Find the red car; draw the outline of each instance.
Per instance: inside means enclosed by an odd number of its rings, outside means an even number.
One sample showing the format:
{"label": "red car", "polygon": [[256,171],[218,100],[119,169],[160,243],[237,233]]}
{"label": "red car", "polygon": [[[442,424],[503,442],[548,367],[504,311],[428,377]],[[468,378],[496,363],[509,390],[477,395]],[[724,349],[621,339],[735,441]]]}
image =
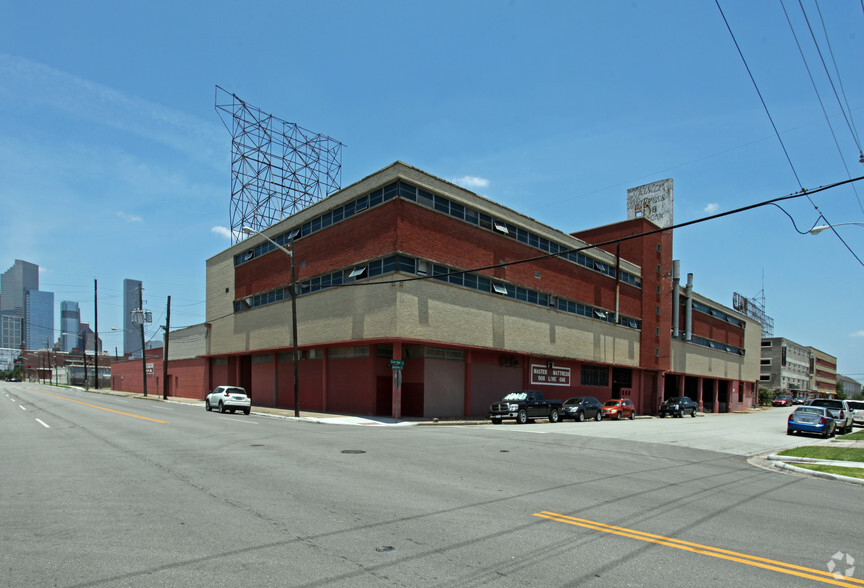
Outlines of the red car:
{"label": "red car", "polygon": [[618,399],[616,400],[608,400],[603,404],[602,409],[603,418],[619,419],[624,418],[635,419],[635,407],[631,400],[627,399]]}
{"label": "red car", "polygon": [[786,395],[776,396],[772,403],[774,407],[775,406],[792,406],[792,400],[791,396]]}

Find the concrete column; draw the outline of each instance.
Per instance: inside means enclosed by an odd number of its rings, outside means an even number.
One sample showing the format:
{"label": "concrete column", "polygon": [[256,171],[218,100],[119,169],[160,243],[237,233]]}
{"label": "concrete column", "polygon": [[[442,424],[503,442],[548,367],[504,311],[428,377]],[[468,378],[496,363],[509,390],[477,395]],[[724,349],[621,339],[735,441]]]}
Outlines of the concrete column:
{"label": "concrete column", "polygon": [[715,379],[713,387],[713,406],[712,411],[715,413],[719,413],[719,380]]}
{"label": "concrete column", "polygon": [[676,376],[678,379],[677,384],[678,392],[678,396],[686,396],[686,377],[683,373]]}
{"label": "concrete column", "polygon": [[698,404],[698,408],[699,412],[704,412],[703,395],[703,387],[704,377],[698,377],[697,382],[698,387],[697,396],[696,400]]}

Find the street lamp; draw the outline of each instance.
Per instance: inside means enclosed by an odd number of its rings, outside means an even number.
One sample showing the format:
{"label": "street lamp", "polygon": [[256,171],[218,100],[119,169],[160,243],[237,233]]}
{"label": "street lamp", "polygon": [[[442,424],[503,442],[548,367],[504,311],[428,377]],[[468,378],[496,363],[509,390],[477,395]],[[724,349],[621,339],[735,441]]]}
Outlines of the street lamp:
{"label": "street lamp", "polygon": [[852,222],[847,223],[840,223],[833,225],[822,225],[814,227],[809,231],[810,234],[815,235],[820,233],[823,231],[833,227],[851,225],[864,226],[864,223]]}
{"label": "street lamp", "polygon": [[[290,287],[292,318],[292,355],[294,367],[294,416],[299,418],[299,359],[297,326],[296,297],[295,265],[294,260],[294,249],[293,244],[294,236],[291,236],[289,243],[290,250],[280,245],[266,235],[249,227],[243,226],[242,231],[249,235],[256,234],[264,238],[290,257]],[[274,397],[274,407],[276,402]]]}

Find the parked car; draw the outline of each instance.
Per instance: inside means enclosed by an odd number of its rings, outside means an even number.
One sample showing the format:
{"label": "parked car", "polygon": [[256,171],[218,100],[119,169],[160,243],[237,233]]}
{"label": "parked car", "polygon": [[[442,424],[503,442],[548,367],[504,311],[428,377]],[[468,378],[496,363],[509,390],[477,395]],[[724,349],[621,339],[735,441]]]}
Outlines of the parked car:
{"label": "parked car", "polygon": [[668,415],[675,417],[681,417],[689,413],[691,417],[695,417],[698,410],[698,404],[687,396],[669,398],[660,404],[658,411],[660,417],[663,418]]}
{"label": "parked car", "polygon": [[559,416],[562,421],[568,417],[581,422],[589,418],[593,418],[599,422],[603,417],[602,405],[599,400],[591,396],[585,396],[583,397],[573,397],[569,398],[564,402]]}
{"label": "parked car", "polygon": [[836,431],[841,435],[851,432],[853,428],[853,415],[846,400],[816,398],[809,401],[808,406],[819,406],[828,408],[836,423]]}
{"label": "parked car", "polygon": [[828,407],[807,405],[798,407],[788,416],[787,423],[787,435],[803,432],[821,434],[825,439],[834,435],[836,430],[836,423],[830,412]]}
{"label": "parked car", "polygon": [[488,415],[493,424],[500,424],[503,419],[515,419],[518,424],[523,424],[532,419],[539,418],[548,419],[550,423],[558,422],[562,405],[560,400],[546,400],[540,391],[526,390],[507,394],[501,401],[491,404]]}
{"label": "parked car", "polygon": [[864,402],[860,401],[850,400],[846,402],[853,413],[853,425],[864,426]]}
{"label": "parked car", "polygon": [[221,414],[229,410],[232,414],[237,410],[242,410],[246,415],[250,414],[251,408],[251,398],[244,388],[235,386],[218,386],[205,397],[205,410],[210,411],[215,407]]}
{"label": "parked car", "polygon": [[613,399],[605,402],[602,409],[603,417],[615,419],[617,420],[623,418],[635,419],[635,407],[630,399]]}
{"label": "parked car", "polygon": [[772,405],[776,407],[779,406],[791,406],[793,401],[791,396],[787,395],[779,395],[774,398]]}
{"label": "parked car", "polygon": [[805,396],[796,396],[798,397],[794,397],[792,403],[795,405],[805,405],[809,399]]}

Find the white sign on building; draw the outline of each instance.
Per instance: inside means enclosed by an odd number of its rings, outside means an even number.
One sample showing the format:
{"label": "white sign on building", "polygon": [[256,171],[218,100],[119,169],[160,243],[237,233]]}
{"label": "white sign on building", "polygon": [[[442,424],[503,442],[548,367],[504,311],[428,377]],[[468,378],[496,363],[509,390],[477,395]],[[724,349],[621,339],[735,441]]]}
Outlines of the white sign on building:
{"label": "white sign on building", "polygon": [[628,219],[643,218],[649,219],[660,227],[668,227],[673,225],[673,179],[667,179],[636,187],[627,190],[627,201]]}

